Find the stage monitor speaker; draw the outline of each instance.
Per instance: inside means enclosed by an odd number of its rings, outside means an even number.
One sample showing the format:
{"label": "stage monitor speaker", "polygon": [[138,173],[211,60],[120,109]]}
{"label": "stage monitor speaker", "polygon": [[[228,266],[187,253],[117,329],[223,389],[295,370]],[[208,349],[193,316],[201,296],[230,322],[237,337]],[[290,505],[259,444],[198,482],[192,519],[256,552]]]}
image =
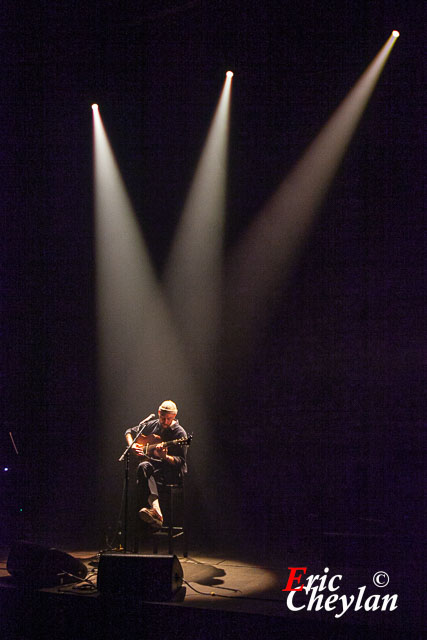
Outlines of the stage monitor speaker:
{"label": "stage monitor speaker", "polygon": [[182,588],[183,570],[178,558],[174,555],[150,555],[128,554],[116,552],[105,552],[100,555],[98,570],[97,586],[100,593],[106,595],[133,597],[147,601],[171,601]]}
{"label": "stage monitor speaker", "polygon": [[87,574],[87,569],[84,563],[65,552],[55,549],[24,541],[18,541],[11,547],[7,561],[7,570],[18,582],[36,588],[48,588],[73,582],[77,579],[83,580]]}

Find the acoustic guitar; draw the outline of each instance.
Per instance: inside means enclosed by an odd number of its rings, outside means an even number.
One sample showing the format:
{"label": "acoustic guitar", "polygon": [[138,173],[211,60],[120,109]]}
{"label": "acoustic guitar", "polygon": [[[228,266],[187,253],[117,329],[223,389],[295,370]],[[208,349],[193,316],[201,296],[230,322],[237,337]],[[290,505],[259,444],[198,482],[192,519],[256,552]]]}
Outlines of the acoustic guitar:
{"label": "acoustic guitar", "polygon": [[190,446],[192,439],[192,435],[185,437],[177,439],[171,441],[161,442],[160,436],[156,434],[151,434],[147,435],[140,435],[135,442],[139,445],[143,445],[142,448],[138,448],[144,455],[148,456],[158,445],[162,445],[162,447],[167,448],[174,445]]}

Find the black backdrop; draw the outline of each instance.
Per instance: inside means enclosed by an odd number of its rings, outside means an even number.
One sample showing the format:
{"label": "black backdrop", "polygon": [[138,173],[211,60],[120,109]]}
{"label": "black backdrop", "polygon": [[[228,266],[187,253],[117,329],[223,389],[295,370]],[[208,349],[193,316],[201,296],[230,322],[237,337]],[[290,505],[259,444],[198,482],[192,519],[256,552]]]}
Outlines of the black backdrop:
{"label": "black backdrop", "polygon": [[[239,499],[228,505],[224,535],[244,531],[249,544],[283,544],[283,537],[296,536],[302,518],[319,518],[333,528],[375,519],[397,533],[419,531],[421,490],[420,471],[422,301],[421,2],[261,2],[152,2],[105,3],[9,3],[2,11],[5,88],[2,99],[5,144],[2,153],[3,193],[4,388],[2,456],[13,472],[27,534],[59,545],[66,542],[102,544],[105,524],[95,487],[100,439],[96,373],[92,183],[92,101],[100,103],[102,115],[159,275],[165,258],[155,248],[172,237],[227,69],[234,70],[226,246],[229,250],[395,28],[402,32],[287,287],[277,292],[269,324],[259,335],[249,364],[232,385],[224,384],[216,402],[217,467],[214,483],[227,496],[221,466],[233,477]],[[20,451],[19,466],[7,433],[12,431]],[[182,416],[183,423],[191,429],[191,416]],[[156,407],[141,407],[142,416]],[[8,498],[9,511],[18,503]]]}

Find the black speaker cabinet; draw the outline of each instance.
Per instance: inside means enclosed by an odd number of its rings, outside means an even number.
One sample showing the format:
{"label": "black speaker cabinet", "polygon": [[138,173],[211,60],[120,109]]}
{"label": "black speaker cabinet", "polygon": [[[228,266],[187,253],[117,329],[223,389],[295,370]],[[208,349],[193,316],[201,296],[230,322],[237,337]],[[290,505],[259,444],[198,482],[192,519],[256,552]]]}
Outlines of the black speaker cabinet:
{"label": "black speaker cabinet", "polygon": [[48,588],[73,582],[77,579],[84,579],[87,574],[87,569],[84,563],[63,551],[24,541],[18,541],[11,547],[7,561],[7,570],[18,582],[37,588]]}
{"label": "black speaker cabinet", "polygon": [[98,570],[97,586],[100,594],[109,595],[132,597],[147,601],[171,601],[182,587],[183,569],[176,555],[150,555],[128,554],[116,552],[107,552],[100,555]]}

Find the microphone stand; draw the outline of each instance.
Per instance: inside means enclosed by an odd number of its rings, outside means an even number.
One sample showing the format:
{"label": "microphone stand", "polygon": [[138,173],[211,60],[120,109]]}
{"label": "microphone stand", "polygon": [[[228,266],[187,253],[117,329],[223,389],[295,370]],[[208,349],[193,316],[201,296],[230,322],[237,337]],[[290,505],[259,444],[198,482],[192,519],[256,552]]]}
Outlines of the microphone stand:
{"label": "microphone stand", "polygon": [[155,416],[155,414],[151,414],[148,416],[138,424],[139,429],[136,435],[133,439],[131,443],[127,446],[122,454],[117,461],[121,462],[125,459],[125,471],[124,490],[125,496],[124,519],[124,553],[127,553],[127,541],[128,519],[128,499],[129,477],[129,452],[133,445],[137,439],[141,434],[145,424]]}

